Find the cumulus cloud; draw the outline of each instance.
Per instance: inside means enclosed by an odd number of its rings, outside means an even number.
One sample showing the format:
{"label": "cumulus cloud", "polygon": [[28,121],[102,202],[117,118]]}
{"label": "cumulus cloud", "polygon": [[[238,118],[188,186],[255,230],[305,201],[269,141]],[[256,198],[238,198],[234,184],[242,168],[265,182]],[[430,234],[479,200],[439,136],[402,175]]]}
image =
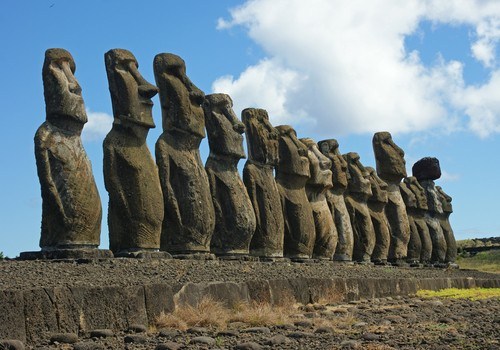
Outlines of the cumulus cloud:
{"label": "cumulus cloud", "polygon": [[82,139],[88,141],[102,141],[111,128],[113,120],[112,116],[106,113],[102,112],[94,112],[88,109],[87,110],[88,121],[85,125],[82,134]]}
{"label": "cumulus cloud", "polygon": [[[247,68],[237,80],[232,76],[222,76],[213,83],[213,91],[231,91],[231,96],[239,96],[234,102],[234,110],[240,111],[249,107],[266,109],[272,117],[275,124],[279,124],[286,123],[288,119],[301,118],[306,118],[305,112],[301,110],[295,110],[292,115],[288,105],[290,101],[286,98],[307,78],[299,76],[295,71],[285,68],[280,64],[274,60],[266,60],[260,61],[257,65]],[[249,91],[254,91],[259,93],[246,93]]]}
{"label": "cumulus cloud", "polygon": [[[221,77],[213,83],[212,90],[231,94],[238,112],[245,107],[254,106],[268,109],[273,122],[298,124],[305,123],[314,127],[318,134],[330,134],[363,133],[386,129],[392,132],[411,132],[437,128],[450,132],[464,126],[483,137],[500,130],[500,108],[491,95],[500,82],[500,71],[495,71],[496,49],[500,34],[500,1],[472,0],[437,1],[408,0],[402,7],[399,0],[362,1],[300,0],[250,0],[231,11],[230,19],[219,19],[217,27],[222,30],[242,25],[254,41],[263,48],[268,57],[249,67],[237,77]],[[469,25],[474,33],[471,43],[471,54],[486,67],[492,70],[491,79],[482,86],[467,86],[463,79],[463,62],[447,61],[438,57],[434,65],[426,66],[421,62],[418,51],[406,52],[404,43],[405,37],[414,34],[423,20],[453,25]]]}

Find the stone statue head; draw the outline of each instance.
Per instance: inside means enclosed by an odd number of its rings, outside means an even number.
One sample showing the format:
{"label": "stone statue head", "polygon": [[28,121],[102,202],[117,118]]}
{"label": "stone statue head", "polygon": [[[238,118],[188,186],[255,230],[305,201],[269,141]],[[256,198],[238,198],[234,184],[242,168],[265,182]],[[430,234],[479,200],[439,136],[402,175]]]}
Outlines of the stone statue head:
{"label": "stone statue head", "polygon": [[347,164],[346,160],[342,156],[339,150],[339,145],[336,139],[328,139],[318,142],[318,146],[322,153],[330,159],[332,163],[332,178],[333,186],[346,189],[348,184],[347,177]]}
{"label": "stone statue head", "polygon": [[205,123],[208,134],[208,138],[211,154],[226,156],[238,159],[245,158],[245,153],[243,147],[243,135],[245,128],[243,123],[238,120],[232,108],[233,104],[232,100],[229,95],[223,94],[212,94],[205,96],[205,100],[203,104],[203,108],[205,115]]}
{"label": "stone statue head", "polygon": [[369,175],[369,179],[371,187],[372,195],[369,199],[376,202],[380,202],[387,203],[388,201],[388,195],[387,191],[388,185],[381,179],[378,176],[375,169],[372,167],[365,167],[365,168]]}
{"label": "stone statue head", "polygon": [[281,125],[276,127],[279,134],[279,160],[277,170],[280,173],[294,175],[309,178],[310,176],[308,153],[308,149],[297,137],[295,130],[290,125]]}
{"label": "stone statue head", "polygon": [[427,197],[425,189],[421,186],[416,177],[412,176],[404,178],[404,182],[407,186],[413,193],[415,195],[416,201],[416,207],[420,209],[427,210],[428,210]]}
{"label": "stone statue head", "polygon": [[242,111],[242,120],[245,126],[248,154],[249,159],[258,163],[275,166],[278,161],[278,131],[271,125],[267,111],[263,109],[251,108],[247,108]]}
{"label": "stone statue head", "polygon": [[205,137],[205,127],[204,112],[202,106],[204,99],[204,93],[193,84],[186,74],[186,68],[184,60],[176,55],[168,53],[162,53],[155,56],[154,61],[154,72],[156,83],[159,89],[160,100],[162,111],[162,123],[164,131],[176,131],[191,135],[197,138],[201,139]]}
{"label": "stone statue head", "polygon": [[436,189],[441,200],[443,212],[446,213],[451,213],[453,212],[452,201],[452,197],[445,193],[441,187],[440,186],[436,186]]}
{"label": "stone statue head", "polygon": [[331,161],[324,155],[320,151],[315,141],[309,138],[301,138],[300,140],[308,149],[308,154],[310,173],[310,177],[307,183],[308,185],[320,187],[325,188],[329,188],[333,187],[332,182]]}
{"label": "stone statue head", "polygon": [[356,194],[360,194],[367,198],[372,195],[371,184],[369,178],[369,174],[365,167],[361,164],[359,155],[353,151],[348,153],[343,155],[343,156],[347,163],[348,167],[348,187],[349,193]]}
{"label": "stone statue head", "polygon": [[376,161],[376,165],[378,176],[388,183],[399,183],[407,175],[406,170],[406,164],[404,158],[404,151],[393,142],[391,134],[388,132],[378,132],[374,134],[372,142]]}
{"label": "stone statue head", "polygon": [[408,209],[413,209],[418,208],[418,205],[416,195],[412,190],[412,189],[406,178],[405,179],[404,177],[403,182],[399,183],[399,187],[401,195],[408,212]]}
{"label": "stone statue head", "polygon": [[81,88],[74,75],[76,66],[72,56],[68,51],[58,48],[54,48],[46,50],[44,63],[42,72],[46,110],[46,118],[50,121],[55,121],[63,127],[68,123],[74,125],[79,133],[87,121],[87,116],[81,92]]}
{"label": "stone statue head", "polygon": [[144,79],[138,70],[138,63],[135,57],[130,51],[123,49],[112,49],[105,53],[105,62],[112,103],[115,124],[138,126],[148,129],[156,127],[152,115],[152,111],[153,103],[151,99],[157,94],[158,89]]}
{"label": "stone statue head", "polygon": [[424,157],[415,163],[412,167],[412,172],[415,177],[420,181],[425,180],[435,180],[441,178],[441,173],[440,164],[438,159],[433,157]]}

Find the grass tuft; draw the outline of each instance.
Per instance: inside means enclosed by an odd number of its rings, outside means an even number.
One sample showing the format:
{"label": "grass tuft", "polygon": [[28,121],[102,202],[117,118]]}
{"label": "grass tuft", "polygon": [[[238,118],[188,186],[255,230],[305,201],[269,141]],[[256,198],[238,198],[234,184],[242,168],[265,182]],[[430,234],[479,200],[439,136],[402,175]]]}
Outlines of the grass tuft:
{"label": "grass tuft", "polygon": [[437,291],[425,290],[421,290],[417,292],[417,296],[425,298],[440,298],[463,299],[478,300],[482,299],[495,298],[500,298],[500,288],[473,288],[467,289],[449,288]]}
{"label": "grass tuft", "polygon": [[230,317],[229,322],[243,322],[253,326],[257,326],[280,325],[289,322],[291,314],[298,310],[290,304],[275,306],[268,303],[259,303],[254,302],[250,303],[245,303],[241,304],[234,310],[234,314]]}
{"label": "grass tuft", "polygon": [[156,328],[174,328],[182,330],[185,330],[190,327],[205,327],[219,329],[224,329],[229,317],[229,310],[221,303],[209,298],[204,298],[195,306],[185,305],[182,307],[176,308],[173,313],[165,313],[163,312],[156,318],[155,323]]}

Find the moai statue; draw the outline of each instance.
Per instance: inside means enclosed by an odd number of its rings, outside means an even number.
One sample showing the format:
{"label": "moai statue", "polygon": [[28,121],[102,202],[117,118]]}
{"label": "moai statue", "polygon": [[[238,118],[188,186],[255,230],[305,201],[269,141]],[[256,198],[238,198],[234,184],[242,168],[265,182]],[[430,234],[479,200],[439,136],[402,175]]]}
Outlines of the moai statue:
{"label": "moai statue", "polygon": [[165,206],[165,217],[162,230],[161,249],[169,252],[178,257],[196,256],[210,258],[210,244],[215,224],[215,214],[209,184],[208,177],[201,160],[199,149],[200,142],[205,136],[205,129],[204,112],[202,106],[204,99],[204,93],[195,86],[187,77],[185,63],[180,57],[172,54],[163,53],[156,55],[154,62],[154,73],[159,92],[162,111],[162,119],[163,131],[156,144],[156,160],[158,165]]}
{"label": "moai statue", "polygon": [[407,177],[400,184],[400,191],[404,202],[406,207],[409,222],[410,226],[410,239],[408,245],[407,258],[407,262],[412,266],[418,266],[420,261],[422,245],[419,232],[417,226],[415,222],[415,216],[417,208],[417,201],[415,193],[411,189],[407,180]]}
{"label": "moai statue", "polygon": [[276,170],[276,181],[280,195],[285,225],[284,246],[284,256],[296,261],[306,260],[312,257],[315,240],[315,225],[311,207],[306,194],[305,187],[307,181],[310,177],[308,154],[308,148],[301,142],[297,138],[295,130],[291,126],[285,125],[275,127],[280,134],[279,141],[279,160]]}
{"label": "moai statue", "polygon": [[278,131],[270,124],[267,112],[263,109],[248,108],[242,111],[242,120],[245,126],[248,154],[248,159],[243,170],[243,180],[254,209],[256,218],[256,229],[250,244],[250,254],[265,260],[279,259],[283,257],[284,225],[284,221],[279,192],[274,177],[273,171],[278,161]]}
{"label": "moai statue", "polygon": [[376,237],[367,202],[368,199],[372,194],[371,186],[368,172],[361,163],[359,155],[353,151],[342,156],[347,161],[348,169],[348,188],[345,194],[346,207],[350,216],[354,239],[353,260],[362,263],[370,263],[372,254],[376,243]]}
{"label": "moai statue", "polygon": [[63,49],[50,49],[45,52],[45,59],[42,72],[46,107],[46,120],[38,129],[34,138],[36,161],[42,196],[42,219],[40,245],[42,252],[23,252],[21,258],[56,258],[74,258],[99,255],[97,248],[100,242],[100,235],[102,212],[100,199],[91,168],[91,164],[83,147],[80,135],[87,120],[85,108],[80,86],[74,76],[75,63],[70,53]]}
{"label": "moai statue", "polygon": [[109,194],[108,222],[109,228],[110,248],[117,256],[140,257],[167,257],[164,253],[159,252],[161,228],[164,212],[162,193],[158,175],[158,170],[147,145],[146,140],[149,130],[155,126],[152,116],[152,98],[158,91],[156,87],[145,80],[138,70],[138,62],[132,53],[123,49],[112,49],[105,54],[105,62],[111,97],[114,119],[112,128],[104,140],[104,173],[105,187]]}
{"label": "moai statue", "polygon": [[324,260],[332,260],[336,248],[338,237],[336,229],[331,212],[328,205],[325,194],[330,190],[333,185],[332,182],[331,161],[319,151],[318,147],[315,141],[309,138],[301,138],[300,140],[308,149],[308,156],[310,167],[310,173],[311,177],[306,181],[306,193],[311,206],[315,224],[316,239],[312,258]]}
{"label": "moai statue", "polygon": [[[426,191],[419,183],[415,176],[405,177],[404,182],[406,186],[413,194],[415,198],[415,206],[407,205],[407,211],[409,218],[411,217],[415,226],[413,229],[417,229],[420,240],[420,255],[418,259],[421,263],[427,265],[430,263],[432,254],[432,242],[427,224],[425,218],[428,209]],[[410,247],[409,249],[408,258],[415,258],[417,254],[410,253]],[[411,245],[411,238],[410,240],[409,248]],[[401,193],[403,194],[403,189]]]}
{"label": "moai statue", "polygon": [[377,265],[386,265],[387,262],[390,244],[390,228],[385,213],[385,207],[388,201],[387,184],[377,176],[375,169],[371,167],[366,167],[367,172],[368,170],[372,194],[368,199],[367,203],[370,211],[371,220],[374,228],[376,239],[374,249],[370,259]]}
{"label": "moai statue", "polygon": [[445,262],[450,264],[454,264],[457,256],[457,249],[455,237],[449,221],[449,215],[453,212],[452,203],[452,198],[444,192],[440,186],[436,186],[442,205],[443,214],[439,214],[438,217],[445,237],[447,248]]}
{"label": "moai statue", "polygon": [[335,223],[338,239],[336,250],[333,259],[337,261],[348,262],[352,261],[352,257],[354,244],[353,232],[349,215],[346,206],[344,198],[344,193],[347,189],[348,184],[347,175],[347,162],[342,156],[339,150],[339,143],[334,139],[319,141],[318,145],[322,153],[331,160],[332,168],[332,182],[333,186],[330,190],[326,192],[326,198]]}
{"label": "moai statue", "polygon": [[390,132],[375,132],[372,142],[376,161],[376,168],[379,177],[388,184],[388,202],[385,208],[386,217],[390,225],[391,237],[391,242],[389,250],[388,260],[395,265],[404,265],[407,255],[407,248],[410,237],[410,227],[405,205],[400,192],[399,184],[403,178],[407,176],[405,166],[404,151],[393,142]]}
{"label": "moai statue", "polygon": [[243,135],[245,127],[243,123],[239,121],[232,109],[233,103],[229,95],[223,94],[206,95],[203,107],[210,150],[210,154],[205,165],[209,181],[215,213],[215,230],[211,242],[211,251],[219,256],[231,257],[248,256],[250,243],[256,228],[256,220],[253,207],[242,180],[239,175],[237,167],[239,160],[246,157],[243,147]]}
{"label": "moai statue", "polygon": [[425,219],[428,226],[432,242],[432,251],[431,262],[433,263],[440,264],[445,262],[447,249],[446,240],[438,216],[443,214],[442,204],[437,190],[434,181],[441,177],[441,172],[439,162],[437,158],[429,157],[425,157],[415,163],[412,168],[412,172],[426,192],[428,211],[426,212]]}

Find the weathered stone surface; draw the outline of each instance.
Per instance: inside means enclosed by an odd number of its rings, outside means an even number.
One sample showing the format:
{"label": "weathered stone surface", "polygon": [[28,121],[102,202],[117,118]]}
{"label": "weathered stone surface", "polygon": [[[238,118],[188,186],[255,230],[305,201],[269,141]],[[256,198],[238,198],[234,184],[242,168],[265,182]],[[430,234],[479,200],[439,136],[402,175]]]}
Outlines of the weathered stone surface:
{"label": "weathered stone surface", "polygon": [[419,234],[421,245],[420,256],[419,260],[423,263],[428,263],[431,261],[432,249],[432,242],[427,224],[425,220],[425,215],[428,209],[426,191],[419,183],[415,176],[405,177],[404,181],[406,185],[412,192],[415,196],[416,203],[416,207],[407,207],[408,216],[413,218],[413,221]]}
{"label": "weathered stone surface", "polygon": [[90,162],[84,149],[80,136],[87,118],[80,86],[73,74],[76,68],[73,58],[69,52],[63,49],[50,49],[46,51],[43,69],[43,80],[46,109],[46,120],[38,129],[35,136],[35,154],[42,195],[42,219],[40,245],[43,251],[64,248],[95,248],[99,245],[102,213],[100,197],[94,179]]}
{"label": "weathered stone surface", "polygon": [[243,147],[243,134],[245,127],[243,123],[239,121],[232,109],[233,104],[231,98],[225,94],[212,94],[205,97],[203,108],[210,149],[210,153],[205,166],[208,176],[215,213],[215,228],[211,243],[211,251],[217,255],[248,255],[251,240],[256,228],[256,219],[253,207],[242,180],[239,175],[237,167],[239,160],[246,157]]}
{"label": "weathered stone surface", "polygon": [[410,239],[408,244],[407,259],[407,263],[414,264],[419,262],[421,255],[422,243],[420,238],[420,234],[415,219],[417,208],[417,202],[416,195],[411,189],[407,178],[405,178],[404,181],[399,184],[401,194],[406,207],[409,222],[410,226]]}
{"label": "weathered stone surface", "polygon": [[276,127],[280,135],[279,140],[279,160],[276,170],[276,181],[280,195],[285,225],[284,248],[284,256],[294,259],[306,259],[311,258],[313,251],[315,240],[315,228],[312,210],[305,191],[305,185],[310,176],[308,155],[308,151],[305,145],[297,139],[296,132],[291,126],[283,125]]}
{"label": "weathered stone surface", "polygon": [[344,195],[348,185],[347,176],[347,163],[340,153],[338,141],[334,139],[329,139],[318,142],[318,145],[322,153],[329,158],[332,163],[332,182],[333,186],[330,190],[326,192],[326,198],[332,214],[337,231],[338,239],[335,253],[333,259],[339,261],[351,261],[353,252],[354,242],[353,231],[350,218],[345,204]]}
{"label": "weathered stone surface", "polygon": [[154,319],[158,316],[163,312],[172,312],[175,306],[173,300],[174,293],[173,289],[171,285],[163,284],[153,284],[144,286],[145,304],[148,318],[150,320]]}
{"label": "weathered stone surface", "polygon": [[248,289],[245,284],[241,284],[232,282],[211,282],[207,283],[186,283],[174,296],[174,302],[177,307],[185,305],[197,306],[204,298],[208,297],[215,301],[221,302],[227,306],[232,307],[242,302],[245,302],[249,300],[249,296]]}
{"label": "weathered stone surface", "polygon": [[105,338],[114,336],[114,334],[113,330],[109,329],[97,329],[95,330],[91,330],[90,332],[90,336],[92,337],[101,338]]}
{"label": "weathered stone surface", "polygon": [[39,288],[41,289],[35,289],[24,293],[24,306],[25,310],[29,310],[29,315],[26,319],[26,333],[27,339],[34,341],[49,340],[50,334],[59,332],[57,315],[51,298],[45,289]]}
{"label": "weathered stone surface", "polygon": [[161,248],[173,254],[208,252],[215,224],[215,214],[210,191],[208,177],[202,163],[199,150],[200,141],[205,137],[204,113],[201,106],[204,100],[204,93],[194,85],[186,75],[185,62],[178,56],[166,53],[156,55],[154,62],[154,69],[155,79],[160,91],[160,101],[162,109],[162,117],[163,131],[156,144],[156,159],[159,169],[165,207],[165,218],[163,222]]}
{"label": "weathered stone surface", "polygon": [[252,255],[266,258],[283,257],[284,229],[284,221],[279,192],[274,177],[273,171],[278,161],[278,132],[271,124],[267,113],[264,109],[248,108],[242,111],[242,120],[245,126],[248,154],[248,159],[243,170],[243,180],[254,209],[256,220],[256,229],[250,244],[250,251]]}
{"label": "weathered stone surface", "polygon": [[15,339],[26,343],[27,338],[26,325],[24,310],[25,310],[23,293],[19,291],[0,291],[0,315],[2,315],[2,322],[0,322],[0,339]]}
{"label": "weathered stone surface", "polygon": [[378,132],[374,134],[372,142],[376,163],[377,175],[383,180],[388,183],[399,183],[406,175],[406,164],[404,158],[404,151],[393,142],[391,134],[388,132]]}
{"label": "weathered stone surface", "polygon": [[447,249],[446,240],[438,216],[443,214],[442,205],[435,184],[433,180],[419,180],[420,185],[424,188],[427,198],[428,211],[426,211],[424,218],[427,224],[432,242],[432,249],[431,262],[436,263],[445,263]]}
{"label": "weathered stone surface", "polygon": [[404,151],[393,142],[390,132],[378,132],[374,134],[372,143],[376,161],[376,167],[378,176],[388,184],[388,202],[385,208],[386,216],[390,226],[391,236],[391,242],[388,257],[388,261],[397,262],[406,259],[407,253],[407,248],[410,238],[410,227],[405,205],[401,196],[399,188],[399,184],[403,178],[407,176],[405,166]]}
{"label": "weathered stone surface", "polygon": [[56,343],[73,344],[77,342],[78,342],[78,335],[74,333],[58,333],[51,335],[50,340],[51,343]]}
{"label": "weathered stone surface", "polygon": [[73,307],[78,311],[79,319],[79,328],[84,331],[106,328],[119,329],[126,330],[130,324],[148,324],[148,316],[146,311],[144,290],[143,286],[115,287],[73,287],[69,289],[74,299],[75,303]]}
{"label": "weathered stone surface", "polygon": [[347,163],[349,177],[348,188],[345,194],[345,202],[351,221],[351,225],[353,229],[354,239],[353,260],[360,262],[370,262],[372,253],[374,249],[376,238],[374,229],[367,203],[368,198],[372,195],[371,186],[368,172],[361,163],[359,155],[351,151],[343,156]]}
{"label": "weathered stone surface", "polygon": [[369,178],[371,186],[372,195],[369,197],[367,202],[376,238],[375,246],[371,258],[372,261],[376,263],[386,263],[388,256],[390,244],[390,228],[385,213],[385,207],[388,201],[387,189],[388,185],[383,180],[378,177],[374,168],[370,167],[365,167],[369,174]]}
{"label": "weathered stone surface", "polygon": [[162,195],[157,168],[146,143],[146,138],[150,128],[155,128],[152,116],[152,109],[153,103],[150,99],[157,94],[157,88],[146,81],[139,72],[137,61],[131,52],[121,49],[112,49],[105,54],[105,60],[114,117],[113,127],[104,140],[104,177],[106,189],[109,194],[108,221],[110,242],[110,249],[115,253],[145,250],[158,250],[160,246],[161,223],[164,215]]}
{"label": "weathered stone surface", "polygon": [[437,158],[431,157],[424,157],[415,163],[412,167],[412,173],[419,181],[424,180],[438,180],[441,176],[441,171],[439,161]]}
{"label": "weathered stone surface", "polygon": [[215,346],[216,342],[216,341],[214,338],[205,336],[198,336],[200,337],[195,337],[191,339],[189,343],[192,344],[198,344],[210,346]]}
{"label": "weathered stone surface", "polygon": [[308,148],[308,156],[310,167],[310,177],[306,183],[306,193],[312,209],[315,225],[316,238],[313,253],[313,258],[327,260],[331,260],[335,252],[338,238],[337,231],[333,219],[325,194],[333,186],[332,182],[331,161],[321,153],[315,141],[309,138],[303,138],[299,140]]}
{"label": "weathered stone surface", "polygon": [[0,349],[5,350],[24,350],[25,348],[24,343],[19,340],[12,340],[8,339],[6,340],[0,340]]}
{"label": "weathered stone surface", "polygon": [[444,192],[440,186],[435,186],[442,204],[443,214],[438,215],[443,233],[446,241],[447,248],[446,253],[445,262],[450,263],[454,263],[456,259],[457,255],[457,247],[455,238],[454,233],[449,220],[449,217],[453,211],[452,204],[452,198]]}

